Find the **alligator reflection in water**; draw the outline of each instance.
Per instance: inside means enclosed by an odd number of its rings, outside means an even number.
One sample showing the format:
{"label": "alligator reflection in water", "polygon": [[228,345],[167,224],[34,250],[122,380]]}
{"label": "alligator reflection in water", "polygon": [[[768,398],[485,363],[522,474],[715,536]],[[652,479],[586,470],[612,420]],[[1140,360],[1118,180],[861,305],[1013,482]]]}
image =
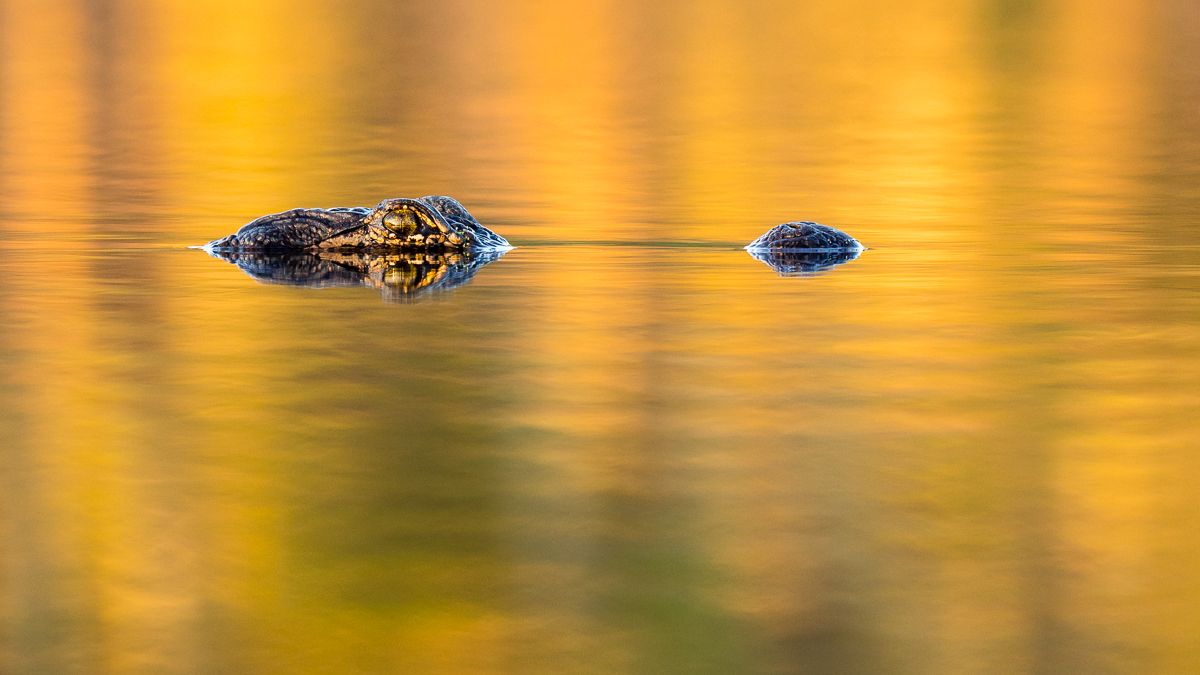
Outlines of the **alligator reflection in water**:
{"label": "alligator reflection in water", "polygon": [[782,277],[795,277],[812,276],[829,271],[843,264],[858,258],[862,249],[797,250],[779,249],[751,249],[747,252],[754,258],[770,266]]}
{"label": "alligator reflection in water", "polygon": [[466,253],[449,251],[443,252],[388,251],[384,252],[340,251],[309,249],[283,252],[209,250],[210,255],[234,264],[261,283],[318,288],[367,286],[380,291],[385,302],[409,302],[427,295],[456,288],[469,282],[479,268],[503,256],[507,249],[481,251]]}

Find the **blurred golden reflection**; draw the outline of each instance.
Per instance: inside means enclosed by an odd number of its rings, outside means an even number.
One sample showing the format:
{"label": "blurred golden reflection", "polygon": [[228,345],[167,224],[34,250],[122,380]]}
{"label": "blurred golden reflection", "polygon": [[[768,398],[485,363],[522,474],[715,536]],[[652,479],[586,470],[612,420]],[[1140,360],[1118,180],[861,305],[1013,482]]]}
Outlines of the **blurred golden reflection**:
{"label": "blurred golden reflection", "polygon": [[246,252],[231,250],[208,250],[209,254],[233,264],[261,283],[317,289],[366,286],[379,290],[385,302],[404,303],[458,288],[470,282],[479,268],[502,257],[504,250],[493,250],[478,252],[427,252],[307,250],[288,252]]}
{"label": "blurred golden reflection", "polygon": [[[1192,484],[1200,426],[1200,248],[1200,10],[1181,0],[1029,0],[582,2],[7,0],[0,3],[0,591],[0,669],[14,673],[1183,673],[1200,671],[1200,501]],[[348,286],[307,293],[290,269],[283,284],[260,285],[237,268],[190,249],[261,215],[295,207],[358,206],[409,194],[451,194],[518,248],[488,265],[458,271],[449,260],[307,261],[306,274],[336,274]],[[739,249],[771,225],[809,219],[845,230],[872,250],[821,275],[783,278]],[[264,279],[281,268],[234,261]]]}

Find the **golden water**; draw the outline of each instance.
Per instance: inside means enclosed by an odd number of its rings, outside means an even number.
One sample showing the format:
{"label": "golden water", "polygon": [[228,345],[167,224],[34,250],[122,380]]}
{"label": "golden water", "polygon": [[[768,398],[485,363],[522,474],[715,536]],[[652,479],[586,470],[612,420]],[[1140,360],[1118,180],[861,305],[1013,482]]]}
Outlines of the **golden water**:
{"label": "golden water", "polygon": [[[1187,0],[765,0],[631,1],[3,0],[0,9],[0,665],[2,673],[631,673],[1175,674],[1200,672],[1200,88],[1200,11]],[[297,206],[351,206],[422,194],[451,194],[518,247],[455,291],[388,305],[373,288],[309,289],[259,284],[233,266],[186,247],[227,234],[255,216]],[[843,228],[871,247],[861,258],[816,278],[782,278],[738,248],[776,223],[803,218]]]}

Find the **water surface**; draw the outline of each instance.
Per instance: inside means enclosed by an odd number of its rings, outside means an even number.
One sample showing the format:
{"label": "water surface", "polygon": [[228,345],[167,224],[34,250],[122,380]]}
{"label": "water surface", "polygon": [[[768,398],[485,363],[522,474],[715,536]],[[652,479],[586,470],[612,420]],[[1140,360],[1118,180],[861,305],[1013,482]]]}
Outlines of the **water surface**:
{"label": "water surface", "polygon": [[[443,2],[7,0],[0,15],[0,651],[8,673],[1081,673],[1179,673],[1200,671],[1200,498],[1195,488],[1200,428],[1200,15],[1189,2],[1045,0],[734,2]],[[517,247],[458,287],[392,302],[376,288],[268,285],[194,248],[260,215],[298,206],[352,206],[428,194],[451,194]],[[871,249],[823,275],[783,278],[739,248],[775,223],[810,219],[849,231]]]}

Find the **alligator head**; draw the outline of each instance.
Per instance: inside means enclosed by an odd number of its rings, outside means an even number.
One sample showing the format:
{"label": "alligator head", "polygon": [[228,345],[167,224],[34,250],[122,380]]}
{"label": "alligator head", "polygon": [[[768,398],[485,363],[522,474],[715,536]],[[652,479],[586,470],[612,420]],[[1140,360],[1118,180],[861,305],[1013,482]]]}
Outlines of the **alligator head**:
{"label": "alligator head", "polygon": [[481,224],[457,201],[445,196],[429,196],[416,199],[401,198],[385,200],[372,208],[296,209],[261,217],[240,228],[236,233],[209,243],[205,248],[210,251],[282,251],[316,249],[333,250],[345,249],[364,250],[455,251],[511,248],[507,241]]}

